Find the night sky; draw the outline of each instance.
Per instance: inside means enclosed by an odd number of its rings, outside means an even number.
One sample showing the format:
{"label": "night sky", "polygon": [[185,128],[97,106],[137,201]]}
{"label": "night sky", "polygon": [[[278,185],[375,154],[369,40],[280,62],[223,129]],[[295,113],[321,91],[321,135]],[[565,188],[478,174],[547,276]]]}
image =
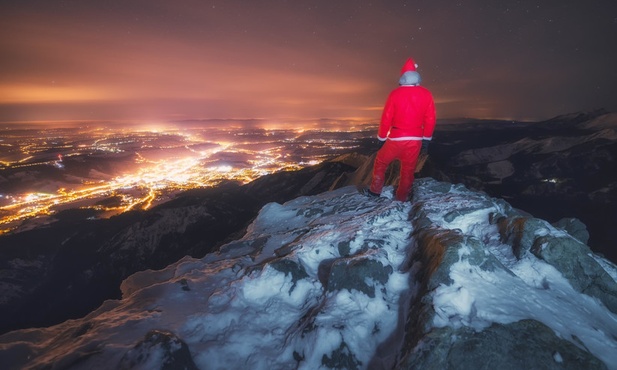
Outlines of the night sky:
{"label": "night sky", "polygon": [[273,0],[239,1],[179,0],[33,1],[25,0],[0,3],[0,121],[59,120],[108,120],[112,119],[165,120],[223,118],[305,119],[320,118],[343,118],[378,119],[389,91],[396,86],[401,65],[410,56],[417,60],[424,85],[434,93],[439,118],[469,117],[540,120],[567,113],[603,108],[617,112],[617,0],[481,1],[451,1]]}

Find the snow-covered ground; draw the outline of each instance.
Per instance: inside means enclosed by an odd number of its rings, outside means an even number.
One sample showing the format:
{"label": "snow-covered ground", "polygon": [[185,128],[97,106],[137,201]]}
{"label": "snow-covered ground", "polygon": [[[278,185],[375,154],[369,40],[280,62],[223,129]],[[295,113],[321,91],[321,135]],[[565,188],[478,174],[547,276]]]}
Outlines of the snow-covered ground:
{"label": "snow-covered ground", "polygon": [[[456,327],[464,325],[481,331],[492,323],[506,324],[530,318],[551,327],[558,336],[586,349],[612,369],[617,368],[617,315],[611,312],[597,299],[576,291],[558,270],[530,253],[525,253],[519,260],[514,256],[511,246],[502,242],[497,225],[488,222],[490,213],[506,213],[503,202],[489,197],[483,193],[471,191],[462,186],[452,186],[448,192],[434,191],[438,183],[429,179],[422,179],[416,200],[424,202],[422,210],[436,226],[446,229],[459,229],[462,234],[481,240],[487,250],[505,266],[506,270],[486,271],[462,258],[451,267],[450,274],[453,284],[440,286],[432,294],[433,305],[437,314],[433,324],[437,327],[446,325]],[[540,234],[559,237],[568,236],[565,231],[552,227],[547,221]],[[594,257],[614,280],[617,271],[615,265],[599,256]],[[452,217],[459,212],[461,217]]]}
{"label": "snow-covered ground", "polygon": [[[405,267],[415,247],[412,237],[411,204],[392,201],[392,188],[387,188],[381,198],[365,198],[352,186],[315,196],[298,198],[283,205],[273,203],[266,205],[242,239],[225,245],[220,252],[201,259],[186,258],[160,271],[146,271],[133,275],[122,284],[123,300],[105,302],[99,309],[82,319],[69,321],[51,328],[22,330],[0,336],[0,361],[6,369],[51,365],[81,369],[133,368],[140,369],[160,368],[163,363],[178,360],[179,353],[188,349],[196,367],[202,369],[252,369],[389,368],[397,359],[404,337],[402,332],[409,299],[416,294],[414,281]],[[496,226],[489,223],[489,212],[502,212],[504,203],[456,185],[443,192],[444,185],[429,179],[419,179],[414,200],[423,202],[423,212],[436,225],[446,229],[456,229],[479,240],[511,273],[498,270],[491,272],[472,266],[463,258],[451,267],[452,284],[444,284],[429,293],[435,313],[433,327],[468,326],[480,331],[492,323],[509,323],[528,318],[543,322],[559,336],[585,348],[611,368],[617,369],[617,317],[598,300],[575,291],[556,269],[531,255],[516,259],[509,247],[501,242]],[[613,278],[617,275],[614,265],[597,257]],[[547,224],[547,233],[565,233]],[[557,353],[554,361],[563,361]]]}
{"label": "snow-covered ground", "polygon": [[[201,260],[187,258],[160,271],[148,271],[136,274],[123,283],[123,300],[110,301],[84,319],[70,321],[48,329],[18,331],[0,337],[0,361],[18,368],[25,364],[33,366],[55,363],[75,363],[74,367],[80,369],[109,368],[109,364],[127,363],[134,353],[128,352],[152,329],[173,333],[187,344],[197,367],[203,369],[287,369],[291,368],[316,369],[343,358],[352,366],[366,367],[377,349],[397,328],[400,292],[407,290],[409,275],[398,271],[409,250],[411,226],[407,218],[412,205],[383,198],[370,200],[358,194],[353,187],[312,197],[302,197],[282,205],[272,203],[264,207],[245,237],[224,247],[221,254],[212,254]],[[164,348],[152,348],[140,368],[149,369],[164,356]],[[346,280],[344,276],[327,278],[352,269],[358,267],[356,281]]]}

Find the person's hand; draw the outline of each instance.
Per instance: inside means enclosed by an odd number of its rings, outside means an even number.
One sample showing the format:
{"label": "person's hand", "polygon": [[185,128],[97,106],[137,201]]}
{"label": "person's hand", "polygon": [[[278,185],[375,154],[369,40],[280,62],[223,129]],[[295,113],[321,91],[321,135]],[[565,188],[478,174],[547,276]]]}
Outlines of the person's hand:
{"label": "person's hand", "polygon": [[422,154],[420,155],[428,155],[428,148],[430,141],[428,140],[422,140],[422,144],[420,153]]}

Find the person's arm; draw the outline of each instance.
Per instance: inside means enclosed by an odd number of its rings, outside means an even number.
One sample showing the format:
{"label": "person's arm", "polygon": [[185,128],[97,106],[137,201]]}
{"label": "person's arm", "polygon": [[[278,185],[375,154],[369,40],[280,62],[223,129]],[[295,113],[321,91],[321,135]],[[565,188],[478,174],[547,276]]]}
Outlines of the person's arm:
{"label": "person's arm", "polygon": [[394,105],[393,98],[391,93],[388,98],[385,105],[383,110],[379,128],[378,133],[378,138],[380,141],[384,141],[387,139],[388,133],[391,127],[394,114]]}
{"label": "person's arm", "polygon": [[434,102],[432,95],[429,92],[428,97],[427,108],[425,112],[423,130],[423,140],[431,140],[434,131],[436,120],[436,114]]}

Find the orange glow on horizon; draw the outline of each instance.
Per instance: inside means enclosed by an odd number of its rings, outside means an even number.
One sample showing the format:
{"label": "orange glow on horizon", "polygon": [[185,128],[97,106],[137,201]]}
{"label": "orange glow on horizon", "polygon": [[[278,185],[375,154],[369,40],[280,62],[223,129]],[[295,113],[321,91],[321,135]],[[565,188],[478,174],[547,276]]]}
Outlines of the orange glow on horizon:
{"label": "orange glow on horizon", "polygon": [[55,86],[52,84],[48,85],[18,84],[12,85],[0,85],[0,104],[20,103],[61,102],[75,102],[90,101],[109,100],[114,94],[90,87],[80,86],[82,87]]}
{"label": "orange glow on horizon", "polygon": [[[1,5],[0,52],[3,58],[0,73],[0,122],[47,120],[122,120],[224,118],[312,118],[316,117],[377,119],[389,92],[397,86],[400,68],[408,57],[416,58],[423,85],[434,93],[439,118],[467,117],[471,114],[487,114],[484,118],[509,117],[544,118],[603,107],[609,111],[616,110],[613,48],[605,48],[614,33],[606,31],[615,24],[610,1],[589,8],[582,3],[552,4],[519,12],[502,4],[489,7],[473,4],[428,2],[419,8],[403,2],[318,2],[279,1],[267,5],[236,0],[213,4],[209,2],[173,2],[154,0],[142,3],[4,1]],[[521,50],[521,35],[526,35],[525,50]],[[511,24],[521,25],[518,32],[512,32]],[[604,40],[608,42],[587,42],[583,40]],[[460,24],[475,24],[467,29]],[[578,27],[571,27],[573,19]]]}

